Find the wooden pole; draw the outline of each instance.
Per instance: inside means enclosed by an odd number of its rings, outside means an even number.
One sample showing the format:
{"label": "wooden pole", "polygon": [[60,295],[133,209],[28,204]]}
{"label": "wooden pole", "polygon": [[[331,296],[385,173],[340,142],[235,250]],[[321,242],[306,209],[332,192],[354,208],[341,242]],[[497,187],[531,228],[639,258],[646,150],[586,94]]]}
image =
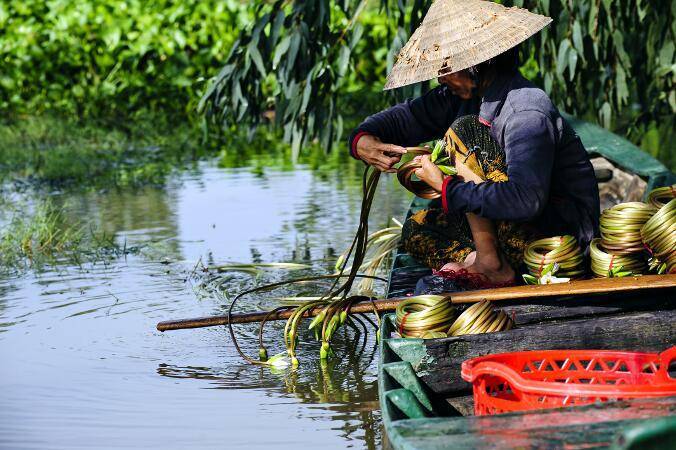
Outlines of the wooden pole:
{"label": "wooden pole", "polygon": [[[532,298],[563,297],[577,296],[591,294],[608,294],[671,288],[676,291],[676,274],[670,275],[656,275],[636,276],[620,278],[602,278],[547,285],[532,285],[449,293],[444,295],[449,296],[453,304],[473,303],[485,300],[491,301],[522,300]],[[215,316],[165,321],[157,324],[157,330],[162,331],[219,326],[228,324],[228,315]],[[351,313],[365,313],[372,312],[374,307],[380,312],[393,311],[403,298],[367,301],[352,304]],[[262,321],[268,313],[267,311],[256,311],[256,312],[232,314],[232,324],[250,323]],[[289,318],[293,311],[287,310],[271,314],[267,320],[284,320]],[[314,317],[323,307],[317,307],[306,312],[302,317]]]}

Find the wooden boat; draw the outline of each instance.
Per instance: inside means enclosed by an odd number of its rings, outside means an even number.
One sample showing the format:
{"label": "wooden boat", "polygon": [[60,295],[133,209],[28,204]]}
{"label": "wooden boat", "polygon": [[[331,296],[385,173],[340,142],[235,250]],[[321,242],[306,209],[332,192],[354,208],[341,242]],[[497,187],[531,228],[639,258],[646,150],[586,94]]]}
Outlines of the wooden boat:
{"label": "wooden boat", "polygon": [[[538,300],[500,302],[498,306],[514,317],[516,328],[505,332],[437,339],[403,339],[397,337],[393,313],[386,315],[382,321],[379,362],[379,396],[385,433],[384,446],[396,449],[493,448],[661,448],[676,448],[676,397],[612,402],[584,406],[511,413],[488,416],[474,416],[471,385],[461,379],[460,370],[462,361],[485,354],[541,349],[614,349],[659,352],[676,344],[676,275],[664,275],[670,287],[592,295],[582,298],[550,298]],[[627,141],[597,126],[569,118],[593,158],[601,193],[602,208],[623,201],[638,200],[654,187],[674,184],[676,177],[660,163]],[[394,257],[387,297],[403,297],[413,292],[416,280],[431,272],[401,251]],[[427,206],[428,200],[414,199],[409,215]]]}

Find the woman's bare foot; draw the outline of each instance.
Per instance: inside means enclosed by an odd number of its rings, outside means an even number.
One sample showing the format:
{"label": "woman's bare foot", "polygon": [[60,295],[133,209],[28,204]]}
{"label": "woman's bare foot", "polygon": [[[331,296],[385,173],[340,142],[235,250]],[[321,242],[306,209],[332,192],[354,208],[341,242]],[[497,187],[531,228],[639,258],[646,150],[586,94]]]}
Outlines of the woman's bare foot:
{"label": "woman's bare foot", "polygon": [[491,257],[484,257],[478,256],[476,251],[472,251],[462,263],[453,262],[445,264],[440,270],[443,271],[453,271],[457,272],[464,269],[469,273],[481,274],[487,282],[499,284],[514,282],[516,274],[502,253]]}
{"label": "woman's bare foot", "polygon": [[441,267],[440,271],[458,271],[462,269],[465,269],[474,263],[476,258],[476,251],[472,251],[468,255],[463,262],[459,263],[460,262],[452,262],[448,263]]}
{"label": "woman's bare foot", "polygon": [[514,270],[510,265],[505,256],[501,252],[496,256],[488,258],[478,255],[472,264],[471,264],[463,268],[470,273],[482,274],[488,282],[500,284],[501,283],[509,283],[515,280],[516,274]]}

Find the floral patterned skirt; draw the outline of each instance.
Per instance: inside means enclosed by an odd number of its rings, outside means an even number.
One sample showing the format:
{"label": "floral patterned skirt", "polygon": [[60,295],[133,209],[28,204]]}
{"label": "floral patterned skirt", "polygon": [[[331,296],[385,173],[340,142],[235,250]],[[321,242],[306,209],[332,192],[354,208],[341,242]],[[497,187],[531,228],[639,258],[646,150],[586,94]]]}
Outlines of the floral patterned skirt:
{"label": "floral patterned skirt", "polygon": [[[428,208],[412,214],[405,223],[402,232],[402,246],[405,251],[425,265],[436,270],[448,262],[462,262],[475,249],[470,228],[464,213],[451,211],[447,214],[443,211],[440,200],[432,200]],[[445,137],[446,148],[454,161],[459,158],[472,171],[483,179],[497,182],[508,181],[505,153],[490,135],[489,128],[480,123],[477,116],[469,115],[458,118],[451,126]],[[542,236],[532,224],[503,221],[495,222],[500,249],[515,269],[523,264],[523,253],[528,243]]]}

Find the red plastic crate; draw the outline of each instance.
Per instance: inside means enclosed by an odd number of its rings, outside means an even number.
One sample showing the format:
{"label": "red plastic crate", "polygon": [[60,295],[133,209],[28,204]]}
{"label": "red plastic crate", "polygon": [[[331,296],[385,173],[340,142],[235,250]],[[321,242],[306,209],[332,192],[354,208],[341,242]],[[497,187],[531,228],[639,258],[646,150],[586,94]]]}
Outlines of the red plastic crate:
{"label": "red plastic crate", "polygon": [[473,384],[475,415],[491,415],[505,412],[551,408],[625,399],[670,396],[676,395],[676,379],[669,377],[669,364],[676,356],[676,347],[672,347],[661,354],[592,350],[559,350],[506,353],[485,356],[465,361],[462,365],[462,378]]}

